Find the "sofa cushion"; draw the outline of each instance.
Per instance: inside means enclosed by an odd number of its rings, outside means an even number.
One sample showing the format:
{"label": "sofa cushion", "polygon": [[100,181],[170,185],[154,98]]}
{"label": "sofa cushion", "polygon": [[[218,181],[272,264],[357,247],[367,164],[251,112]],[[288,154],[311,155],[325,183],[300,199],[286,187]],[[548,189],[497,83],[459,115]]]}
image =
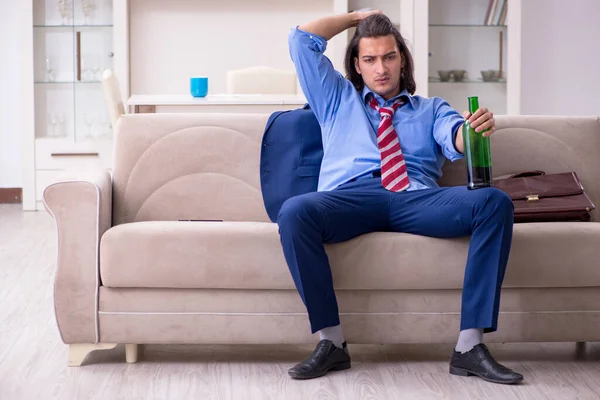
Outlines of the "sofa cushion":
{"label": "sofa cushion", "polygon": [[113,183],[113,224],[149,221],[176,221],[180,219],[215,219],[233,221],[247,221],[270,222],[263,204],[260,184],[259,167],[262,134],[269,115],[263,114],[201,113],[158,113],[154,114],[131,114],[120,117],[116,126],[115,139]]}
{"label": "sofa cushion", "polygon": [[[280,244],[277,224],[261,222],[178,222],[153,221],[118,225],[108,230],[101,239],[100,264],[102,285],[111,287],[246,289],[293,289],[294,285],[286,265]],[[400,233],[374,232],[343,243],[326,246],[336,289],[461,289],[469,242],[469,238],[439,239]],[[600,223],[536,223],[515,225],[512,249],[504,287],[569,287],[600,286]]]}

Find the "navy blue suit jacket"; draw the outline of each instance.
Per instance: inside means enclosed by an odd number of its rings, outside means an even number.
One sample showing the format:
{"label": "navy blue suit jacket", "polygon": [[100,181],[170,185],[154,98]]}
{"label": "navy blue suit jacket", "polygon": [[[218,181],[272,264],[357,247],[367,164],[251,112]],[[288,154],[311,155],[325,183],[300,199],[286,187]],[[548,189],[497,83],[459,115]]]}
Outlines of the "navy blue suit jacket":
{"label": "navy blue suit jacket", "polygon": [[295,110],[276,112],[271,115],[266,125],[262,142],[260,164],[261,189],[266,210],[271,221],[277,222],[277,216],[282,205],[288,198],[302,194],[317,191],[318,180],[323,154],[321,131],[319,124],[310,106],[306,104],[303,108]]}

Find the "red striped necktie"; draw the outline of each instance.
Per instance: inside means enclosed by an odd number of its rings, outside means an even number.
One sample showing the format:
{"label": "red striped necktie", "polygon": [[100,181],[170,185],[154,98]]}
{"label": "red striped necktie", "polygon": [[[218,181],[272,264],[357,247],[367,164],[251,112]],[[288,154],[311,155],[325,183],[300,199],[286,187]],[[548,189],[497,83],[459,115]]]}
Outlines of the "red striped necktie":
{"label": "red striped necktie", "polygon": [[394,127],[392,119],[396,110],[403,102],[401,98],[397,99],[390,107],[380,107],[378,102],[372,95],[369,104],[374,109],[379,112],[381,118],[377,134],[377,139],[381,157],[381,174],[382,184],[386,189],[395,192],[405,191],[410,185],[405,162],[401,149],[398,136]]}

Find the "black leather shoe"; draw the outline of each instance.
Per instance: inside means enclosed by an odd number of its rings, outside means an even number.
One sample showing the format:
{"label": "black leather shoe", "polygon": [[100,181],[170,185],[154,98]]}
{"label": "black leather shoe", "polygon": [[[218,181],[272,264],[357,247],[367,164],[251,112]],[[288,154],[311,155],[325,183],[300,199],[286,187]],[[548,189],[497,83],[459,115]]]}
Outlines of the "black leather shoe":
{"label": "black leather shoe", "polygon": [[523,376],[498,363],[492,356],[485,344],[478,344],[468,352],[464,353],[454,351],[450,363],[450,374],[461,376],[467,376],[476,375],[487,381],[502,384],[514,384],[523,381]]}
{"label": "black leather shoe", "polygon": [[310,357],[295,366],[288,371],[289,375],[295,379],[310,379],[323,376],[329,371],[337,371],[349,369],[351,366],[351,359],[347,347],[346,342],[343,343],[343,348],[338,348],[330,340],[321,340]]}

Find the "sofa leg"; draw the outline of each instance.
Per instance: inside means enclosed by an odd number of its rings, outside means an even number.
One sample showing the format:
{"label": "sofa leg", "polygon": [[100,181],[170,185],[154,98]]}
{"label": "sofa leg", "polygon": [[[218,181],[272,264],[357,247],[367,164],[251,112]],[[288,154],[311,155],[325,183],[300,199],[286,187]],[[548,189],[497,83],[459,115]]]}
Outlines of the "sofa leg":
{"label": "sofa leg", "polygon": [[68,365],[70,367],[77,367],[81,366],[86,356],[90,353],[97,350],[103,350],[114,349],[118,344],[99,343],[99,344],[69,344]]}
{"label": "sofa leg", "polygon": [[129,363],[136,363],[138,359],[138,345],[136,344],[127,344],[125,345],[126,353],[126,362]]}
{"label": "sofa leg", "polygon": [[585,358],[586,352],[586,343],[588,342],[576,342],[576,357],[577,359],[581,359]]}

